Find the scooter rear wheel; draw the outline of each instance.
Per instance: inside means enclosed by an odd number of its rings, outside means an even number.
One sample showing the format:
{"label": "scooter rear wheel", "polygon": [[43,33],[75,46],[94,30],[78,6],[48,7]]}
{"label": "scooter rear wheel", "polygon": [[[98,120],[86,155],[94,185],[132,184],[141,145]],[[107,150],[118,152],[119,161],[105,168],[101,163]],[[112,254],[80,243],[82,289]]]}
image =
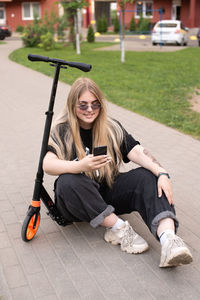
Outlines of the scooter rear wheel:
{"label": "scooter rear wheel", "polygon": [[34,224],[36,216],[36,213],[35,213],[31,216],[27,215],[22,226],[21,234],[22,240],[26,242],[31,241],[34,237],[38,229],[40,222],[40,214],[39,212],[38,216],[35,228],[34,229]]}

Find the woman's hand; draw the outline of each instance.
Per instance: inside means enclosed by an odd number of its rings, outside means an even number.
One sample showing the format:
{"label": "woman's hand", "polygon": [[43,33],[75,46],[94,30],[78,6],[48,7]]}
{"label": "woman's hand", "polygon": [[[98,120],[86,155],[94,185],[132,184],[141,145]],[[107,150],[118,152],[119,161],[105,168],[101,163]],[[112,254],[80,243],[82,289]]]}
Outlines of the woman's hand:
{"label": "woman's hand", "polygon": [[91,154],[88,155],[79,161],[81,168],[82,172],[88,172],[100,169],[100,168],[105,166],[105,165],[111,161],[111,157],[107,155],[101,155],[95,156]]}
{"label": "woman's hand", "polygon": [[170,205],[173,204],[173,195],[171,183],[168,177],[164,175],[163,175],[158,178],[158,196],[160,197],[162,196],[162,192],[164,192],[167,198]]}

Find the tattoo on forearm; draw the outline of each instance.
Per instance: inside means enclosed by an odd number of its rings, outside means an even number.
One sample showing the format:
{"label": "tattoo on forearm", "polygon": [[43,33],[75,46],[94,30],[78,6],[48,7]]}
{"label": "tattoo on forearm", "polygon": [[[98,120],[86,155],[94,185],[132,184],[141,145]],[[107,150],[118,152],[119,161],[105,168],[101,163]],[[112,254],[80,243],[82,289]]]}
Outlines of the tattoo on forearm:
{"label": "tattoo on forearm", "polygon": [[152,162],[156,164],[161,167],[162,167],[160,163],[152,156],[150,152],[148,152],[145,148],[143,151],[144,154],[150,158],[151,158]]}

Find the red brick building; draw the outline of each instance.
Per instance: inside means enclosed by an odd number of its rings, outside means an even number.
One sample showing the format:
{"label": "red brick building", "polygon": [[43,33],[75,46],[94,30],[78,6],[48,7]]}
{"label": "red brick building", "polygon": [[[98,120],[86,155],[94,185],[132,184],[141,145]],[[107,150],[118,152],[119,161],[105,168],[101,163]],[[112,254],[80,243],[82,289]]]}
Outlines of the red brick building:
{"label": "red brick building", "polygon": [[[128,28],[131,19],[134,14],[135,20],[139,19],[140,14],[142,14],[144,18],[150,18],[152,24],[160,20],[160,15],[158,10],[163,7],[164,11],[162,15],[162,19],[177,19],[182,21],[184,25],[190,28],[200,27],[200,0],[147,0],[139,1],[135,0],[133,4],[126,4],[126,10],[132,10],[132,12],[126,12],[125,21]],[[119,3],[119,0],[115,1],[111,0],[87,0],[90,4],[89,8],[84,11],[83,22],[84,26],[89,25],[90,21],[96,19],[104,13],[108,18],[108,8],[111,3],[115,2]]]}
{"label": "red brick building", "polygon": [[[158,10],[163,7],[164,11],[162,18],[165,19],[180,19],[184,25],[190,28],[200,27],[200,0],[147,0],[139,1],[135,0],[133,4],[126,4],[126,10],[132,10],[132,12],[126,12],[125,22],[128,28],[131,19],[133,15],[137,21],[141,13],[145,17],[149,18],[153,24],[159,20],[160,16]],[[17,26],[20,25],[24,26],[33,20],[33,12],[36,11],[40,17],[44,16],[45,10],[49,12],[53,9],[57,14],[59,9],[58,0],[0,0],[0,24],[5,24],[9,25],[12,31],[15,31]],[[110,5],[120,1],[108,0],[88,0],[90,6],[82,10],[82,23],[83,27],[88,27],[88,26],[92,20],[96,20],[105,14],[110,21]]]}
{"label": "red brick building", "polygon": [[125,24],[129,24],[132,16],[134,13],[135,19],[139,18],[140,14],[147,18],[151,18],[151,23],[154,23],[160,20],[160,15],[158,10],[163,7],[162,19],[168,19],[181,20],[185,26],[190,27],[188,28],[200,27],[200,0],[145,0],[143,1],[135,1],[134,4],[127,4],[126,9],[129,10],[136,10],[133,12],[126,12],[126,19]]}
{"label": "red brick building", "polygon": [[57,14],[58,12],[58,7],[57,0],[35,0],[37,1],[31,0],[0,0],[0,24],[4,24],[8,25],[11,29],[13,31],[15,31],[17,26],[20,25],[24,26],[32,21],[34,17],[34,13],[35,11],[38,15],[40,17],[44,16],[46,10],[49,14],[53,9]]}

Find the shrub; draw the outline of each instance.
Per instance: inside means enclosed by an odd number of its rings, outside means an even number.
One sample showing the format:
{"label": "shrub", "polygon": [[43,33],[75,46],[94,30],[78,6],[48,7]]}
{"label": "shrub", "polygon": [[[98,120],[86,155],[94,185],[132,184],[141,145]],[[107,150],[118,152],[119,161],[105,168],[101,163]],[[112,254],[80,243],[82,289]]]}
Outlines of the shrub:
{"label": "shrub", "polygon": [[149,19],[146,19],[142,17],[141,16],[138,23],[137,32],[143,33],[146,32],[148,32],[150,28],[150,23]]}
{"label": "shrub", "polygon": [[91,25],[88,27],[87,40],[90,44],[91,43],[95,41],[94,30],[93,32],[93,28]]}
{"label": "shrub", "polygon": [[47,34],[41,35],[41,43],[40,43],[37,45],[45,50],[52,50],[54,48],[55,44],[54,37],[53,39],[53,34],[50,32],[45,33]]}
{"label": "shrub", "polygon": [[119,32],[119,20],[117,15],[116,14],[114,21],[114,32],[117,33]]}
{"label": "shrub", "polygon": [[67,23],[66,18],[67,17],[63,16],[59,18],[57,29],[57,36],[58,40],[60,40],[64,42],[66,34],[65,31],[66,27],[67,29],[68,21]]}
{"label": "shrub", "polygon": [[103,31],[103,25],[102,18],[98,18],[97,21],[97,32],[102,33]]}
{"label": "shrub", "polygon": [[22,33],[22,40],[25,47],[36,47],[40,42],[40,38],[43,33],[42,30],[43,29],[39,26],[38,22],[35,22],[35,19],[33,25],[30,25],[30,24],[24,27],[24,29]]}
{"label": "shrub", "polygon": [[[35,47],[39,45],[40,44],[46,44],[50,43],[50,40],[53,39],[54,35],[56,31],[56,25],[58,31],[59,29],[58,36],[64,36],[63,30],[67,23],[62,20],[60,22],[60,19],[56,17],[55,13],[52,12],[50,18],[46,12],[43,19],[39,20],[35,14],[33,23],[28,25],[24,27],[22,34],[22,40],[25,47]],[[46,34],[50,32],[52,36],[48,35]],[[44,46],[48,48],[50,46]],[[42,41],[42,37],[43,35],[43,39]]]}
{"label": "shrub", "polygon": [[97,23],[97,31],[101,33],[103,33],[107,32],[108,28],[108,22],[106,16],[102,17],[104,18],[98,18]]}
{"label": "shrub", "polygon": [[53,34],[55,33],[55,29],[56,25],[59,21],[59,18],[56,16],[55,11],[52,10],[50,16],[48,16],[48,12],[46,10],[44,16],[44,17],[42,21],[42,25],[46,28],[46,32],[51,32]]}
{"label": "shrub", "polygon": [[134,16],[131,18],[130,27],[129,25],[129,30],[132,32],[136,31],[136,24]]}
{"label": "shrub", "polygon": [[76,39],[75,35],[74,26],[75,25],[71,24],[69,32],[69,42],[73,44],[74,49],[76,49]]}
{"label": "shrub", "polygon": [[22,25],[18,25],[16,28],[16,32],[21,33],[23,32],[24,27]]}
{"label": "shrub", "polygon": [[108,31],[108,22],[106,17],[105,15],[102,19],[102,32],[104,32],[104,33]]}

